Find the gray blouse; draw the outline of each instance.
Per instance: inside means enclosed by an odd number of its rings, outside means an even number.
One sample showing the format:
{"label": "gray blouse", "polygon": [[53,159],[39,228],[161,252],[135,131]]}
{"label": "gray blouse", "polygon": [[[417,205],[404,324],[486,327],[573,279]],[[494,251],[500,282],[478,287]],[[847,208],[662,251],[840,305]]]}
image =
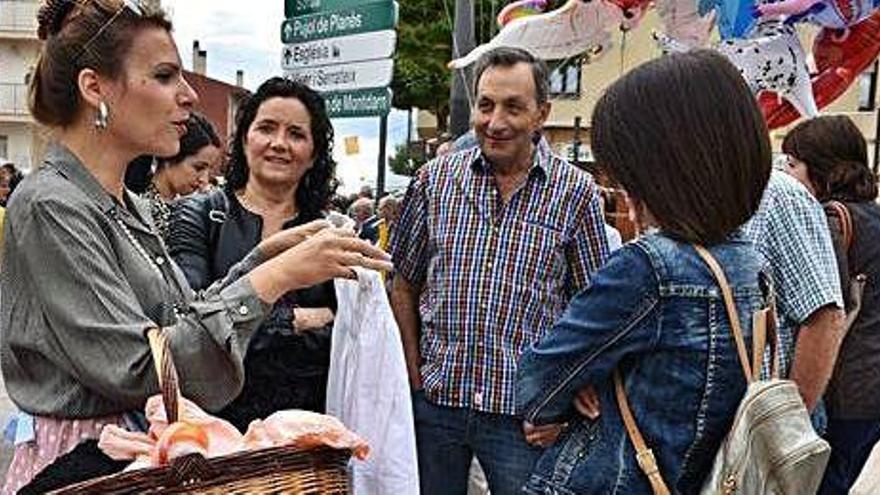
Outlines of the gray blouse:
{"label": "gray blouse", "polygon": [[126,206],[111,197],[71,151],[58,144],[51,145],[43,166],[20,184],[8,210],[5,223],[5,247],[2,280],[3,301],[0,310],[0,363],[10,398],[26,413],[65,418],[90,418],[141,409],[147,398],[159,390],[145,331],[160,325],[168,333],[173,357],[178,369],[183,395],[210,410],[217,410],[235,398],[243,384],[243,358],[250,338],[269,309],[256,295],[245,274],[263,260],[256,249],[224,278],[202,293],[194,294],[152,227],[147,206],[127,191]]}

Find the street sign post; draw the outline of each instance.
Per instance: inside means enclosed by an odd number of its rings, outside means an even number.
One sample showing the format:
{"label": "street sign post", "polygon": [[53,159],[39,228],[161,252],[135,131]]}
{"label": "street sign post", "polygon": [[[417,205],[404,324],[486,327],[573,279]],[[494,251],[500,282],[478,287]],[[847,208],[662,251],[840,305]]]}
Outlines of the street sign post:
{"label": "street sign post", "polygon": [[373,89],[359,90],[347,92],[332,92],[324,94],[327,111],[331,118],[346,118],[380,116],[386,116],[390,112],[392,101],[392,91],[387,88],[377,88]]}
{"label": "street sign post", "polygon": [[290,18],[326,11],[337,10],[360,6],[366,3],[392,3],[393,0],[295,0],[285,0],[285,17]]}
{"label": "street sign post", "polygon": [[341,64],[370,60],[391,58],[394,54],[397,37],[396,31],[392,30],[381,31],[352,35],[284,46],[282,53],[282,69],[287,70]]}
{"label": "street sign post", "polygon": [[300,82],[319,92],[340,91],[346,91],[360,89],[384,87],[390,85],[393,75],[394,59],[382,59],[373,61],[355,62],[349,64],[290,70],[284,72],[286,77]]}
{"label": "street sign post", "polygon": [[299,81],[323,94],[330,118],[340,118],[380,116],[380,148],[377,178],[377,198],[383,195],[386,163],[385,155],[388,115],[391,109],[392,93],[388,87],[392,82],[394,64],[393,57],[397,40],[395,29],[398,21],[399,5],[393,0],[285,0],[285,20],[281,26],[281,38],[283,45],[281,65],[286,77]]}
{"label": "street sign post", "polygon": [[297,44],[311,41],[376,31],[382,31],[396,28],[398,17],[398,5],[394,2],[366,3],[361,6],[326,12],[322,12],[288,19],[283,22],[281,32],[282,44]]}

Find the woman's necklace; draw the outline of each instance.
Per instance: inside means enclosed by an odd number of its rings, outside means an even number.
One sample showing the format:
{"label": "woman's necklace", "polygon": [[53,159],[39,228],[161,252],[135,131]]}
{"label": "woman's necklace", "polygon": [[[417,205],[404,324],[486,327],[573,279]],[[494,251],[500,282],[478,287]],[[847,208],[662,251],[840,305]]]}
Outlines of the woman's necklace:
{"label": "woman's necklace", "polygon": [[[122,219],[117,216],[116,221],[131,244],[148,264],[157,277],[167,284],[169,282],[159,266],[165,264],[165,259],[159,256],[152,258],[146,249],[136,237]],[[172,312],[175,317],[178,317],[185,312],[185,303],[179,300],[178,302],[171,302],[166,307]],[[172,279],[178,291],[178,297],[184,293],[177,279],[172,275]]]}
{"label": "woman's necklace", "polygon": [[164,280],[165,278],[161,270],[157,261],[150,257],[146,249],[137,239],[121,218],[117,217],[116,221],[119,225],[127,238],[135,249],[147,262],[158,277]]}
{"label": "woman's necklace", "polygon": [[243,192],[237,195],[238,200],[244,208],[255,214],[265,218],[278,218],[285,219],[293,217],[296,213],[295,204],[285,205],[284,211],[268,211],[268,208],[262,207],[258,207],[250,198],[250,197],[246,188]]}

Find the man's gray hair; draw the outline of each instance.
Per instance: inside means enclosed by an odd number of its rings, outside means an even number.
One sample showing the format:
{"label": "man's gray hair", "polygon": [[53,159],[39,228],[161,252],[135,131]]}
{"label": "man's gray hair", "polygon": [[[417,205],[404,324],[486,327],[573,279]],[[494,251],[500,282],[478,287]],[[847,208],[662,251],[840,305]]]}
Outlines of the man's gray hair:
{"label": "man's gray hair", "polygon": [[549,101],[549,91],[548,68],[544,61],[535,57],[529,52],[523,49],[510,47],[498,47],[484,54],[477,60],[474,72],[474,94],[476,95],[481,76],[488,69],[494,67],[511,67],[519,63],[525,63],[530,65],[534,81],[536,102],[541,105]]}

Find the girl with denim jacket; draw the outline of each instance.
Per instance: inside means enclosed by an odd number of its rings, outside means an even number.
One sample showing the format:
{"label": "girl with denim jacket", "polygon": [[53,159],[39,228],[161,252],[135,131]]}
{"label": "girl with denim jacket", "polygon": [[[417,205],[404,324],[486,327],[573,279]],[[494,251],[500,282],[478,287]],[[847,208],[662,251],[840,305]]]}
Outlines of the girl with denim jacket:
{"label": "girl with denim jacket", "polygon": [[628,193],[632,218],[650,233],[616,251],[588,288],[574,298],[560,321],[543,339],[526,352],[519,363],[517,401],[529,429],[542,424],[568,422],[565,432],[546,450],[525,487],[527,493],[595,494],[616,493],[651,493],[651,487],[638,463],[615,400],[612,373],[618,369],[637,424],[656,457],[661,476],[675,493],[698,492],[746,388],[719,287],[691,244],[705,245],[723,267],[732,288],[748,345],[751,337],[751,315],[766,303],[765,260],[738,230],[757,209],[770,173],[771,155],[767,129],[756,102],[734,66],[718,55],[704,50],[666,56],[639,67],[607,89],[593,113],[592,144],[599,163]]}

